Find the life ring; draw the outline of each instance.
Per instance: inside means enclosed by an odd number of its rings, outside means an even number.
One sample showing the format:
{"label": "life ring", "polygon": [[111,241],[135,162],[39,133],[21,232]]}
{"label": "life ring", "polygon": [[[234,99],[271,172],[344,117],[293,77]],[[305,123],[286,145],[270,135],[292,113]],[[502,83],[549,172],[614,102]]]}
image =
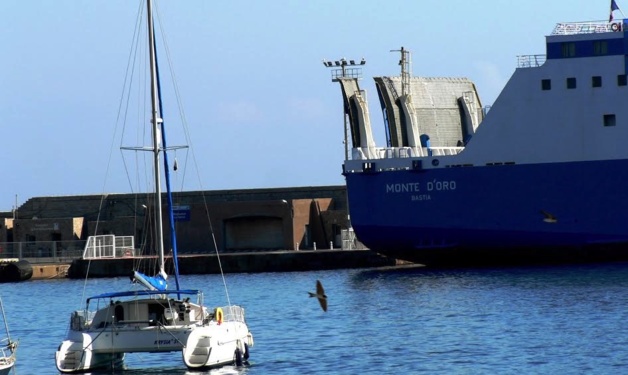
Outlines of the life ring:
{"label": "life ring", "polygon": [[611,25],[611,29],[614,33],[615,32],[621,31],[621,24],[617,23],[612,23]]}
{"label": "life ring", "polygon": [[218,324],[219,326],[223,321],[224,316],[223,314],[223,310],[219,307],[215,309],[214,314],[214,318],[215,320]]}

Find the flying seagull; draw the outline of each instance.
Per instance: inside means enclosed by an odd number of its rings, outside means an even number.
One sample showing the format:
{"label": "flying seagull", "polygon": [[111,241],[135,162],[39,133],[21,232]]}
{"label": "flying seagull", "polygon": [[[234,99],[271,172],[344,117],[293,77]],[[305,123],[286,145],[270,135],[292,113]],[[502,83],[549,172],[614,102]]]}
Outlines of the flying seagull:
{"label": "flying seagull", "polygon": [[544,217],[543,221],[549,223],[555,223],[558,221],[556,217],[550,213],[547,212],[543,210],[539,211],[544,215]]}
{"label": "flying seagull", "polygon": [[320,280],[317,280],[316,285],[316,293],[308,292],[310,298],[311,297],[316,297],[322,309],[326,312],[327,310],[327,297],[325,293],[324,289]]}

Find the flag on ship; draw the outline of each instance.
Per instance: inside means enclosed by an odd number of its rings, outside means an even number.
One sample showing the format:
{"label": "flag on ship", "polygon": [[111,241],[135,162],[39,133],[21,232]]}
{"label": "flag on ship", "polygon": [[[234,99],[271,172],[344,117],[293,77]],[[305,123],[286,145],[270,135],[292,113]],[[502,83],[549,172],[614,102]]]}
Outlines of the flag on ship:
{"label": "flag on ship", "polygon": [[619,10],[619,9],[618,5],[617,5],[615,0],[611,0],[610,11],[609,23],[610,22],[612,22],[614,18],[613,17],[613,13],[615,10]]}

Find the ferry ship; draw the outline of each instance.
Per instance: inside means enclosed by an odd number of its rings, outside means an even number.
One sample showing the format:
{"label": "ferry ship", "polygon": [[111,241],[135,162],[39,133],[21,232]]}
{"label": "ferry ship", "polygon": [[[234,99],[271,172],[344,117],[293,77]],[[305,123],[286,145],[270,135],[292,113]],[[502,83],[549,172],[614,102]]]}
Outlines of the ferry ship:
{"label": "ferry ship", "polygon": [[337,62],[343,69],[331,77],[340,84],[352,148],[343,164],[351,223],[359,240],[372,250],[399,259],[426,264],[480,263],[561,260],[611,260],[628,258],[628,24],[627,20],[558,23],[546,38],[546,54],[519,56],[516,70],[490,108],[483,107],[474,83],[467,78],[431,78],[410,76],[410,52],[401,48],[401,75],[397,77],[374,77],[375,85],[385,120],[387,146],[375,146],[366,96],[344,60]]}

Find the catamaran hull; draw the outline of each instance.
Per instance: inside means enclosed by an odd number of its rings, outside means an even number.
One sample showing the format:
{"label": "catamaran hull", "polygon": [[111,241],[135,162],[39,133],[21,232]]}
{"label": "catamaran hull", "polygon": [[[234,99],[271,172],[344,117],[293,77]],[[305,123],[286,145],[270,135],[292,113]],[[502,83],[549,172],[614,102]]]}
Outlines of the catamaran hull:
{"label": "catamaran hull", "polygon": [[124,353],[94,353],[91,349],[82,347],[81,343],[66,340],[60,345],[58,350],[55,355],[55,360],[58,371],[65,373],[76,373],[99,370],[116,370],[122,368],[124,361]]}
{"label": "catamaran hull", "polygon": [[245,324],[237,322],[227,322],[217,326],[202,327],[195,330],[190,335],[186,344],[182,352],[183,361],[188,368],[197,370],[213,368],[231,364],[242,365],[248,358],[248,348],[253,345],[253,339]]}
{"label": "catamaran hull", "polygon": [[150,327],[142,329],[110,329],[88,332],[71,332],[68,337],[60,346],[56,354],[56,362],[58,370],[65,373],[70,373],[98,369],[116,369],[122,365],[125,353],[142,352],[167,352],[180,351],[187,340],[188,335],[192,329],[188,327],[175,328],[171,327],[165,328]]}
{"label": "catamaran hull", "polygon": [[609,160],[603,161],[466,167],[391,171],[345,173],[352,225],[359,240],[372,250],[396,258],[426,264],[484,263],[569,258],[617,259],[628,256],[628,201],[625,197],[628,186],[628,160]]}
{"label": "catamaran hull", "polygon": [[0,366],[0,375],[8,375],[14,366],[13,363],[12,365],[6,366]]}
{"label": "catamaran hull", "polygon": [[182,351],[183,360],[187,367],[194,369],[200,369],[218,367],[230,364],[241,364],[248,356],[248,348],[253,345],[253,339],[247,328],[246,324],[238,322],[225,322],[220,325],[213,323],[203,327],[174,329],[170,327],[162,330],[146,330],[144,335],[136,331],[110,330],[95,332],[74,332],[60,346],[56,354],[57,369],[64,373],[72,373],[106,369],[118,369],[122,367],[125,353],[138,352],[165,352]]}

